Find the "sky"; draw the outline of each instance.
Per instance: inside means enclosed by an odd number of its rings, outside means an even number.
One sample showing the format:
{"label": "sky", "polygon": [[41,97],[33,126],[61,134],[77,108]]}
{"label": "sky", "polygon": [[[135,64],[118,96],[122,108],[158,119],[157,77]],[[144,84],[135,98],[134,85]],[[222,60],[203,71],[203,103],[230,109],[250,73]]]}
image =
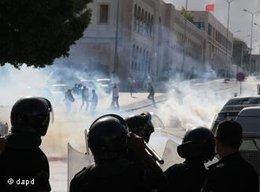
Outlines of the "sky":
{"label": "sky", "polygon": [[[230,31],[234,34],[234,37],[236,37],[247,43],[248,47],[250,47],[250,43],[251,25],[252,18],[251,14],[248,13],[242,10],[246,9],[254,13],[260,11],[260,0],[202,0],[187,0],[188,5],[188,10],[205,10],[205,6],[208,4],[215,4],[215,10],[211,13],[225,26],[227,26],[228,10],[228,5],[227,1],[232,1],[230,4],[230,22],[229,27]],[[254,23],[258,24],[253,26],[253,35],[252,46],[254,54],[260,54],[260,13],[254,15]],[[167,3],[172,3],[176,9],[181,9],[182,5],[185,8],[186,0],[163,0]]]}

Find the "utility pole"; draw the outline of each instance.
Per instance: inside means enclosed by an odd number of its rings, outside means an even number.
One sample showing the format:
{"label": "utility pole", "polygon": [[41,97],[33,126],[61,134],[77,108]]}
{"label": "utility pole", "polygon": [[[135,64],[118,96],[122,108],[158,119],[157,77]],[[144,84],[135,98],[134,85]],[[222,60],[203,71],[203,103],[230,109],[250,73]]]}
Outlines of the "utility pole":
{"label": "utility pole", "polygon": [[249,63],[249,74],[253,73],[252,72],[252,50],[253,34],[254,19],[254,15],[260,13],[260,10],[255,12],[250,11],[247,9],[243,9],[243,11],[250,14],[251,16],[251,29],[250,44],[250,48]]}
{"label": "utility pole", "polygon": [[184,37],[183,52],[183,58],[181,68],[181,72],[183,77],[185,77],[184,73],[184,69],[186,57],[186,45],[187,37],[186,33],[187,25],[187,19],[185,13],[187,14],[188,12],[188,0],[186,0],[185,8],[184,17]]}
{"label": "utility pole", "polygon": [[118,33],[119,17],[119,1],[121,0],[117,0],[117,6],[116,10],[117,8],[116,12],[117,10],[116,15],[116,24],[115,39],[115,43],[114,58],[113,74],[114,75],[118,75],[118,66],[119,68],[118,59]]}
{"label": "utility pole", "polygon": [[229,37],[229,32],[230,16],[230,4],[235,0],[225,0],[228,4],[228,9],[227,24],[226,39],[226,65],[227,65],[225,77],[227,79],[229,79],[228,75],[229,77],[230,67],[231,67],[230,64],[230,60],[228,54],[228,49],[229,45],[228,47]]}

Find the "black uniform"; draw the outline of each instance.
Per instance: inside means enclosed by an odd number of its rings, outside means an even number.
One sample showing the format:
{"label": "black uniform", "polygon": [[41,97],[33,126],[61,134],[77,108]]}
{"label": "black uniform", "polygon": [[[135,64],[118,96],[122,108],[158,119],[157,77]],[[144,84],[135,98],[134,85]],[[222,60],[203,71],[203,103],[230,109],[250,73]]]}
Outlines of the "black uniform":
{"label": "black uniform", "polygon": [[48,161],[46,156],[38,146],[39,146],[41,142],[40,138],[29,134],[16,133],[11,135],[7,137],[6,143],[6,147],[4,151],[0,156],[0,192],[21,192],[44,191],[52,191],[49,183],[49,166]]}
{"label": "black uniform", "polygon": [[207,171],[202,161],[187,161],[187,159],[184,163],[176,164],[168,168],[165,172],[168,182],[168,184],[164,190],[164,191],[189,192],[199,192],[206,176]]}
{"label": "black uniform", "polygon": [[253,167],[246,161],[242,158],[239,152],[237,152],[222,158],[219,162],[213,164],[210,168],[210,172],[208,176],[202,189],[202,192],[259,192],[259,179],[257,174]]}
{"label": "black uniform", "polygon": [[143,171],[137,167],[132,163],[129,160],[122,158],[109,162],[104,162],[100,164],[96,165],[92,165],[88,167],[83,169],[82,171],[75,175],[70,184],[70,192],[81,192],[85,191],[92,192],[100,191],[127,192],[144,192],[149,191],[144,184],[143,177]]}

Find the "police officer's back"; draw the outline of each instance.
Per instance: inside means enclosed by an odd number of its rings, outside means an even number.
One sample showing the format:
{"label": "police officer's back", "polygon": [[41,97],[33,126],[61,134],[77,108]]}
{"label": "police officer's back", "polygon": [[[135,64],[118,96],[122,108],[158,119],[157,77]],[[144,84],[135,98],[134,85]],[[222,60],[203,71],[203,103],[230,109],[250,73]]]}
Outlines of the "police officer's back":
{"label": "police officer's back", "polygon": [[45,135],[48,128],[50,117],[50,113],[52,110],[51,104],[46,98],[33,97],[31,98],[23,98],[17,101],[14,105],[11,112],[11,122],[12,126],[11,130],[11,134],[6,137],[5,149],[4,150],[0,157],[0,191],[12,192],[21,191],[25,192],[28,191],[49,191],[51,190],[49,182],[49,164],[46,156],[39,147],[41,143],[41,136]]}
{"label": "police officer's back", "polygon": [[240,124],[231,120],[227,120],[220,123],[217,129],[215,139],[216,147],[216,151],[219,156],[220,160],[216,163],[211,166],[209,174],[206,180],[202,189],[202,192],[250,192],[259,192],[259,179],[257,174],[252,165],[250,165],[247,161],[243,159],[239,152],[239,148],[242,142],[242,128]]}
{"label": "police officer's back", "polygon": [[198,127],[187,131],[183,139],[182,144],[178,146],[177,151],[180,156],[186,160],[183,163],[175,164],[168,168],[165,172],[168,182],[168,184],[164,190],[165,191],[191,192],[199,192],[201,188],[207,173],[204,163],[210,160],[214,157],[214,136],[212,132],[208,129],[203,127]]}
{"label": "police officer's back", "polygon": [[127,151],[130,137],[129,135],[127,126],[124,119],[117,115],[109,114],[100,117],[90,126],[88,136],[88,143],[91,151],[94,157],[95,163],[83,169],[82,171],[75,175],[70,184],[70,192],[89,191],[89,192],[94,191],[127,191],[131,192],[140,191],[149,191],[148,187],[145,182],[143,171],[133,162],[127,159]]}

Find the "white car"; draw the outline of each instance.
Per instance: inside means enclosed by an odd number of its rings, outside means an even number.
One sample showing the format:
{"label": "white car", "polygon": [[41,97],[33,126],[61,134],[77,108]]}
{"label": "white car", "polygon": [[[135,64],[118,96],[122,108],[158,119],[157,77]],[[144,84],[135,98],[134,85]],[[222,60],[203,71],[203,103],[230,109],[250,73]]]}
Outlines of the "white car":
{"label": "white car", "polygon": [[243,130],[243,142],[240,148],[241,155],[249,162],[253,165],[257,172],[260,178],[260,126],[259,128],[260,122],[260,107],[246,107],[241,110],[237,116],[235,120],[236,121],[242,126]]}
{"label": "white car", "polygon": [[99,78],[101,79],[96,79],[97,85],[102,90],[106,93],[110,93],[112,85],[112,80],[109,78]]}

